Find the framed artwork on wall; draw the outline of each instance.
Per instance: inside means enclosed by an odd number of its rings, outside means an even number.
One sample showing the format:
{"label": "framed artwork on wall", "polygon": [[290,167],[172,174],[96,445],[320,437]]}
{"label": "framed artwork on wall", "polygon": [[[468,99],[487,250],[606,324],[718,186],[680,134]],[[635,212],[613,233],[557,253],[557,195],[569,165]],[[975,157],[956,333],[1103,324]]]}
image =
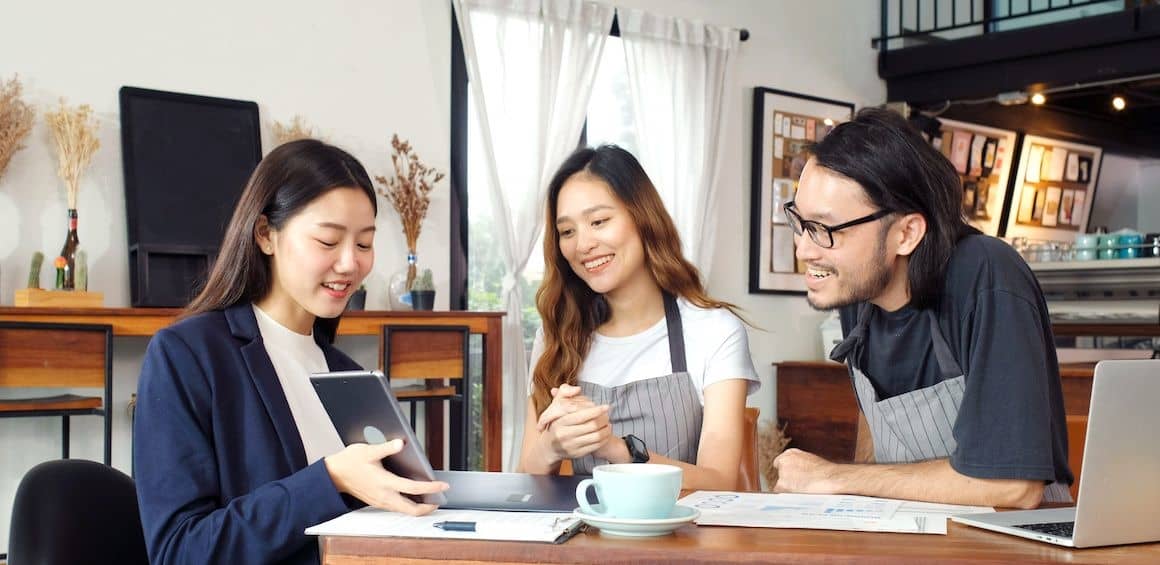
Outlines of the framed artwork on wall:
{"label": "framed artwork on wall", "polygon": [[1005,237],[1024,237],[1034,240],[1073,241],[1076,234],[1086,232],[1098,179],[1102,150],[1098,147],[1026,134],[1023,141],[1010,205],[1005,220]]}
{"label": "framed artwork on wall", "polygon": [[855,105],[851,103],[760,87],[754,88],[754,102],[751,177],[751,203],[749,293],[781,293],[804,294],[806,290],[802,266],[795,260],[793,235],[783,212],[783,206],[793,198],[799,177],[807,159],[806,148],[821,139],[838,124],[851,119]]}
{"label": "framed artwork on wall", "polygon": [[943,153],[951,162],[959,176],[964,188],[962,205],[964,215],[972,225],[988,235],[999,236],[1002,225],[1002,212],[1007,194],[1017,138],[1017,132],[941,118],[939,135],[931,138],[932,145]]}

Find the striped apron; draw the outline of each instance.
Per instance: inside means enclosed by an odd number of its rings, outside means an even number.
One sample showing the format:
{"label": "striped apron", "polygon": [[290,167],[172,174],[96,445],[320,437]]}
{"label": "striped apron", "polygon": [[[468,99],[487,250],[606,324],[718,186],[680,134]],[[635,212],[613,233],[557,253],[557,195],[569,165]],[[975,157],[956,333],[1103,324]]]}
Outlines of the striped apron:
{"label": "striped apron", "polygon": [[[942,381],[934,385],[882,400],[866,375],[849,356],[855,345],[864,340],[869,322],[876,311],[865,303],[860,309],[857,324],[844,341],[834,348],[830,358],[839,362],[847,361],[857,398],[868,425],[874,445],[875,463],[908,463],[951,457],[957,446],[953,431],[965,390],[965,377],[939,327],[934,310],[925,310],[930,322],[933,348]],[[1053,482],[1044,489],[1044,502],[1072,502],[1067,484]]]}
{"label": "striped apron", "polygon": [[[649,451],[688,463],[696,464],[703,412],[696,387],[687,371],[682,322],[675,298],[666,293],[664,297],[666,323],[668,328],[668,345],[673,373],[614,387],[607,387],[583,381],[579,383],[582,393],[598,405],[608,403],[610,422],[615,438],[631,434],[643,439]],[[593,467],[608,462],[590,455],[571,460],[576,474],[591,474]]]}

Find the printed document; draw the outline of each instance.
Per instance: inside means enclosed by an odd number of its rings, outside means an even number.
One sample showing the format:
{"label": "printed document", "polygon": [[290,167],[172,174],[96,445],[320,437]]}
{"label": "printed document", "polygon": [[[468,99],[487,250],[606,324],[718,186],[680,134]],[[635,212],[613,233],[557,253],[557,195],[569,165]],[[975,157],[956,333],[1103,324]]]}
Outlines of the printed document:
{"label": "printed document", "polygon": [[700,517],[695,521],[699,525],[811,529],[934,534],[947,534],[946,520],[949,515],[988,512],[994,512],[993,508],[971,506],[949,505],[891,499],[844,495],[787,494],[699,491],[680,499],[679,504],[699,509]]}
{"label": "printed document", "polygon": [[[325,535],[367,537],[402,537],[544,542],[551,543],[562,543],[578,531],[584,523],[572,515],[556,513],[514,512],[467,510],[448,510],[440,509],[430,514],[418,517],[366,507],[306,529],[305,534],[318,536]],[[435,525],[444,522],[474,522],[476,531],[447,531]]]}

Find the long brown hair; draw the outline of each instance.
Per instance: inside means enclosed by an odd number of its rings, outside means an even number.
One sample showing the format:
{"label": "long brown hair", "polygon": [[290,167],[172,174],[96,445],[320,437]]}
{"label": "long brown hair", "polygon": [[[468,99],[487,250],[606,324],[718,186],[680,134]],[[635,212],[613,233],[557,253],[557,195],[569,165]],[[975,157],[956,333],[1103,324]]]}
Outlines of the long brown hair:
{"label": "long brown hair", "polygon": [[726,308],[736,313],[736,307],[729,303],[714,299],[706,293],[698,269],[683,256],[678,232],[657,190],[635,157],[627,151],[614,145],[603,145],[595,148],[583,148],[576,151],[564,161],[549,183],[543,244],[545,271],[536,299],[543,326],[544,350],[533,371],[533,398],[537,413],[542,413],[551,401],[550,389],[566,383],[575,385],[582,362],[590,347],[593,332],[611,316],[610,308],[604,296],[596,293],[576,275],[560,251],[558,235],[555,226],[559,194],[566,181],[577,175],[588,175],[604,182],[625,206],[636,228],[644,249],[645,265],[661,290],[703,308]]}
{"label": "long brown hair", "polygon": [[[179,316],[183,318],[210,311],[225,309],[241,303],[258,301],[269,292],[273,279],[269,257],[260,252],[255,237],[255,227],[260,216],[265,216],[272,230],[281,229],[286,222],[317,198],[336,188],[359,188],[365,192],[377,217],[377,202],[372,183],[363,166],[352,156],[343,150],[314,139],[304,139],[286,143],[276,148],[259,163],[250,178],[240,198],[224,236],[223,243],[204,287]],[[332,342],[337,329],[338,318],[316,320],[315,330]]]}

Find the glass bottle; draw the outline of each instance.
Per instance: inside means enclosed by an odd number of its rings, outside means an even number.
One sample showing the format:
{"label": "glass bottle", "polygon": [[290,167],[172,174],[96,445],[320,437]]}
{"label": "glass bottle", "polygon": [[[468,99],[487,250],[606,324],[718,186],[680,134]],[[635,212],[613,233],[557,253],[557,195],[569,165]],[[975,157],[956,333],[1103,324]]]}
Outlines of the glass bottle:
{"label": "glass bottle", "polygon": [[68,231],[65,242],[60,254],[65,260],[61,282],[58,288],[65,290],[75,290],[76,253],[79,248],[79,239],[77,231],[77,213],[76,209],[68,209]]}

